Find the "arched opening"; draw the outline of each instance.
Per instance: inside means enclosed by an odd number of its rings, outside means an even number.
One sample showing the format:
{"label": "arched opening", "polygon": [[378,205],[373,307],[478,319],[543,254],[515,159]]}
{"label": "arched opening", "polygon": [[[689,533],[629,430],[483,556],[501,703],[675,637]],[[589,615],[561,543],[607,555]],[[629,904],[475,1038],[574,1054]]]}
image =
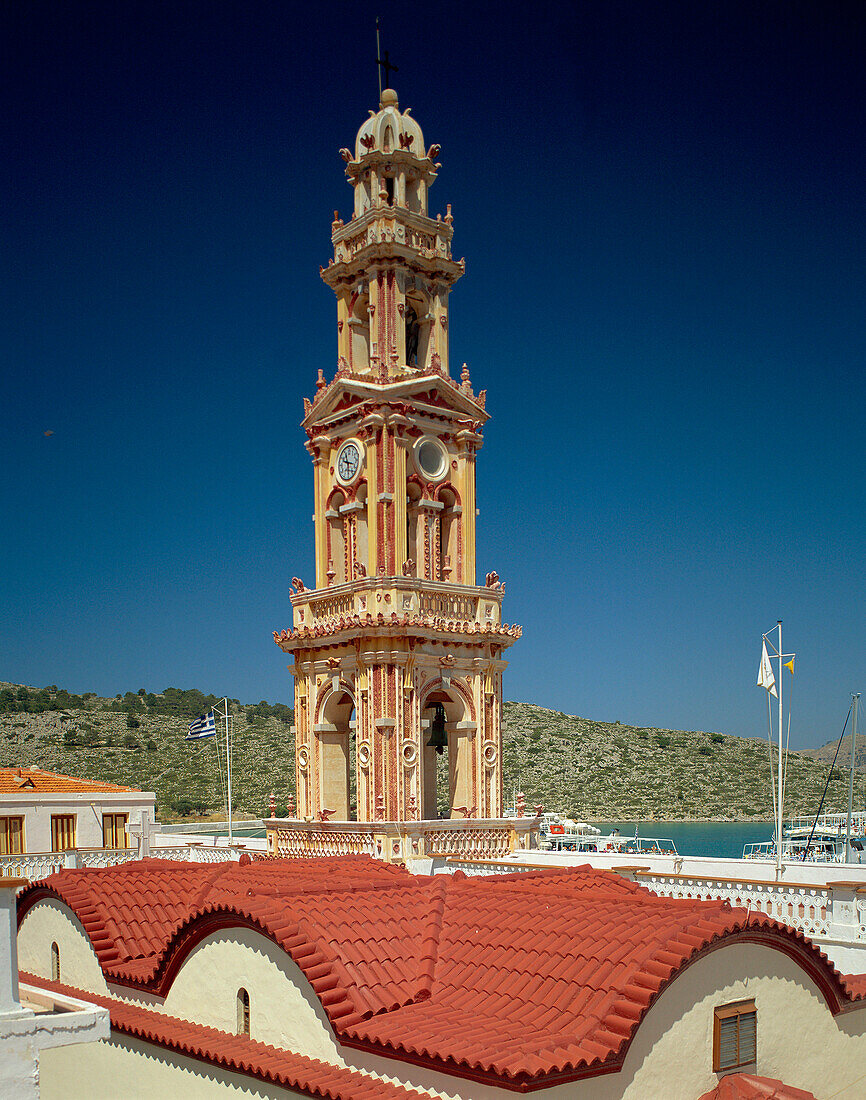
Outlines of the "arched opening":
{"label": "arched opening", "polygon": [[406,184],[406,205],[411,212],[423,213],[421,199],[421,180],[409,178]]}
{"label": "arched opening", "polygon": [[416,575],[421,576],[423,572],[423,542],[419,542],[419,533],[423,534],[423,525],[419,521],[419,509],[418,504],[422,496],[422,488],[417,481],[409,480],[407,484],[407,557],[415,562],[415,569]]}
{"label": "arched opening", "polygon": [[439,515],[439,572],[441,581],[462,583],[462,579],[458,573],[459,549],[458,545],[460,509],[456,492],[449,487],[443,487],[437,497],[444,506]]}
{"label": "arched opening", "polygon": [[346,501],[345,494],[339,490],[335,490],[329,499],[325,515],[328,526],[328,544],[327,548],[329,583],[338,584],[347,580],[346,565],[346,522],[345,513],[341,511]]}
{"label": "arched opening", "polygon": [[394,206],[395,188],[395,180],[393,176],[385,176],[383,180],[385,193],[386,193],[386,201],[389,206]]}
{"label": "arched opening", "polygon": [[52,941],[50,950],[51,956],[51,977],[53,982],[60,982],[61,978],[60,952],[58,944]]}
{"label": "arched opening", "polygon": [[383,143],[383,150],[386,154],[392,152],[393,140],[393,132],[391,126],[389,125],[385,127]]}
{"label": "arched opening", "polygon": [[[355,532],[354,561],[362,566],[363,571],[367,570],[369,552],[367,502],[367,482],[362,482],[358,487],[355,496],[356,502],[363,506],[355,512]],[[354,569],[352,575],[357,575],[358,571]]]}
{"label": "arched opening", "polygon": [[332,811],[329,816],[334,820],[349,821],[358,819],[358,806],[356,724],[354,700],[349,692],[340,687],[331,691],[322,709],[321,720],[315,729],[318,742],[321,809]]}
{"label": "arched opening", "polygon": [[406,350],[406,365],[422,367],[427,366],[430,329],[432,318],[426,296],[417,289],[407,293],[404,314]]}
{"label": "arched opening", "polygon": [[244,988],[239,988],[237,995],[237,1034],[241,1036],[250,1037],[250,999],[248,991]]}
{"label": "arched opening", "polygon": [[367,370],[369,366],[370,344],[370,331],[369,302],[367,294],[358,294],[351,304],[350,316],[348,321],[351,332],[351,341],[350,346],[352,370],[359,371]]}
{"label": "arched opening", "polygon": [[[467,816],[474,806],[472,788],[471,749],[465,704],[461,696],[453,689],[439,687],[430,692],[424,701],[422,711],[422,816],[424,820]],[[447,745],[440,754],[429,744],[438,703],[444,711]]]}

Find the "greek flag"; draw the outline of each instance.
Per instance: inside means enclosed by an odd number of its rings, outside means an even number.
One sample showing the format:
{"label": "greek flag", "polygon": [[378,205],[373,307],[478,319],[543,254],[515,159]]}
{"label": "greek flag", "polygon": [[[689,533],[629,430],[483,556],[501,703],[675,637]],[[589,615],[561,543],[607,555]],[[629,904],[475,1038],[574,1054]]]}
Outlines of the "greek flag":
{"label": "greek flag", "polygon": [[203,715],[189,724],[189,731],[186,740],[194,740],[211,737],[215,736],[216,731],[214,713],[212,709],[207,715]]}

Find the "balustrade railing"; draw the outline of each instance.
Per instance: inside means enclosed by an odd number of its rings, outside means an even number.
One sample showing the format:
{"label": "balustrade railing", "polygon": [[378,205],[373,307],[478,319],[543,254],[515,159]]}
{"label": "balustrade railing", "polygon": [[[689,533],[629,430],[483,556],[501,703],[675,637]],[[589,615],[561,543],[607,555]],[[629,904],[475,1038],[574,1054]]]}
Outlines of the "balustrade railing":
{"label": "balustrade railing", "polygon": [[797,929],[810,937],[826,937],[830,935],[832,900],[832,887],[780,882],[764,882],[678,875],[667,875],[651,872],[635,871],[633,878],[660,896],[684,899],[728,901],[734,906],[761,913]]}
{"label": "balustrade railing", "polygon": [[335,617],[341,614],[348,614],[354,612],[354,594],[350,592],[342,594],[309,601],[310,612],[314,619],[326,619]]}
{"label": "balustrade railing", "polygon": [[[0,876],[26,879],[36,881],[68,868],[105,868],[141,859],[138,848],[121,849],[71,849],[66,851],[46,853],[28,853],[0,856]],[[189,862],[214,863],[238,860],[243,847],[213,847],[196,844],[150,846],[150,858]]]}
{"label": "balustrade railing", "polygon": [[476,617],[478,602],[477,598],[428,592],[424,591],[420,594],[419,603],[421,612],[459,621],[474,621]]}

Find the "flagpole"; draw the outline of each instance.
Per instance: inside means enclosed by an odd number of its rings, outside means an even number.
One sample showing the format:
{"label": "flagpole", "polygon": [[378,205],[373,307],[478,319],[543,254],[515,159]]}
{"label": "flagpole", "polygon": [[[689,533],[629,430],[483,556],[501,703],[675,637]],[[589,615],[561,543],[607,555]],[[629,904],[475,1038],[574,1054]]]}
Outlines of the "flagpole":
{"label": "flagpole", "polygon": [[228,702],[226,697],[224,700],[226,731],[227,786],[227,802],[228,842],[230,846],[233,842],[232,825],[232,783],[230,730],[230,723]]}
{"label": "flagpole", "polygon": [[783,795],[783,782],[782,778],[783,760],[783,687],[782,664],[782,620],[778,620],[778,644],[779,664],[778,687],[778,755],[777,780],[778,788],[778,816],[777,839],[777,878],[781,878],[782,862]]}

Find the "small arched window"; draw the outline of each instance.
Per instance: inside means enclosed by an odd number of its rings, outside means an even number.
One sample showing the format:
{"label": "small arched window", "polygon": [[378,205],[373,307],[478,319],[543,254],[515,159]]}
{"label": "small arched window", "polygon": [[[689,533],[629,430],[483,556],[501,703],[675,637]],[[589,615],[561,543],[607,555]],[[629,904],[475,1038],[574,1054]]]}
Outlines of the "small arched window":
{"label": "small arched window", "polygon": [[244,988],[239,988],[237,995],[237,1034],[243,1036],[250,1037],[250,999],[248,991]]}
{"label": "small arched window", "polygon": [[53,982],[60,982],[60,952],[57,942],[52,942],[51,947],[51,977]]}

